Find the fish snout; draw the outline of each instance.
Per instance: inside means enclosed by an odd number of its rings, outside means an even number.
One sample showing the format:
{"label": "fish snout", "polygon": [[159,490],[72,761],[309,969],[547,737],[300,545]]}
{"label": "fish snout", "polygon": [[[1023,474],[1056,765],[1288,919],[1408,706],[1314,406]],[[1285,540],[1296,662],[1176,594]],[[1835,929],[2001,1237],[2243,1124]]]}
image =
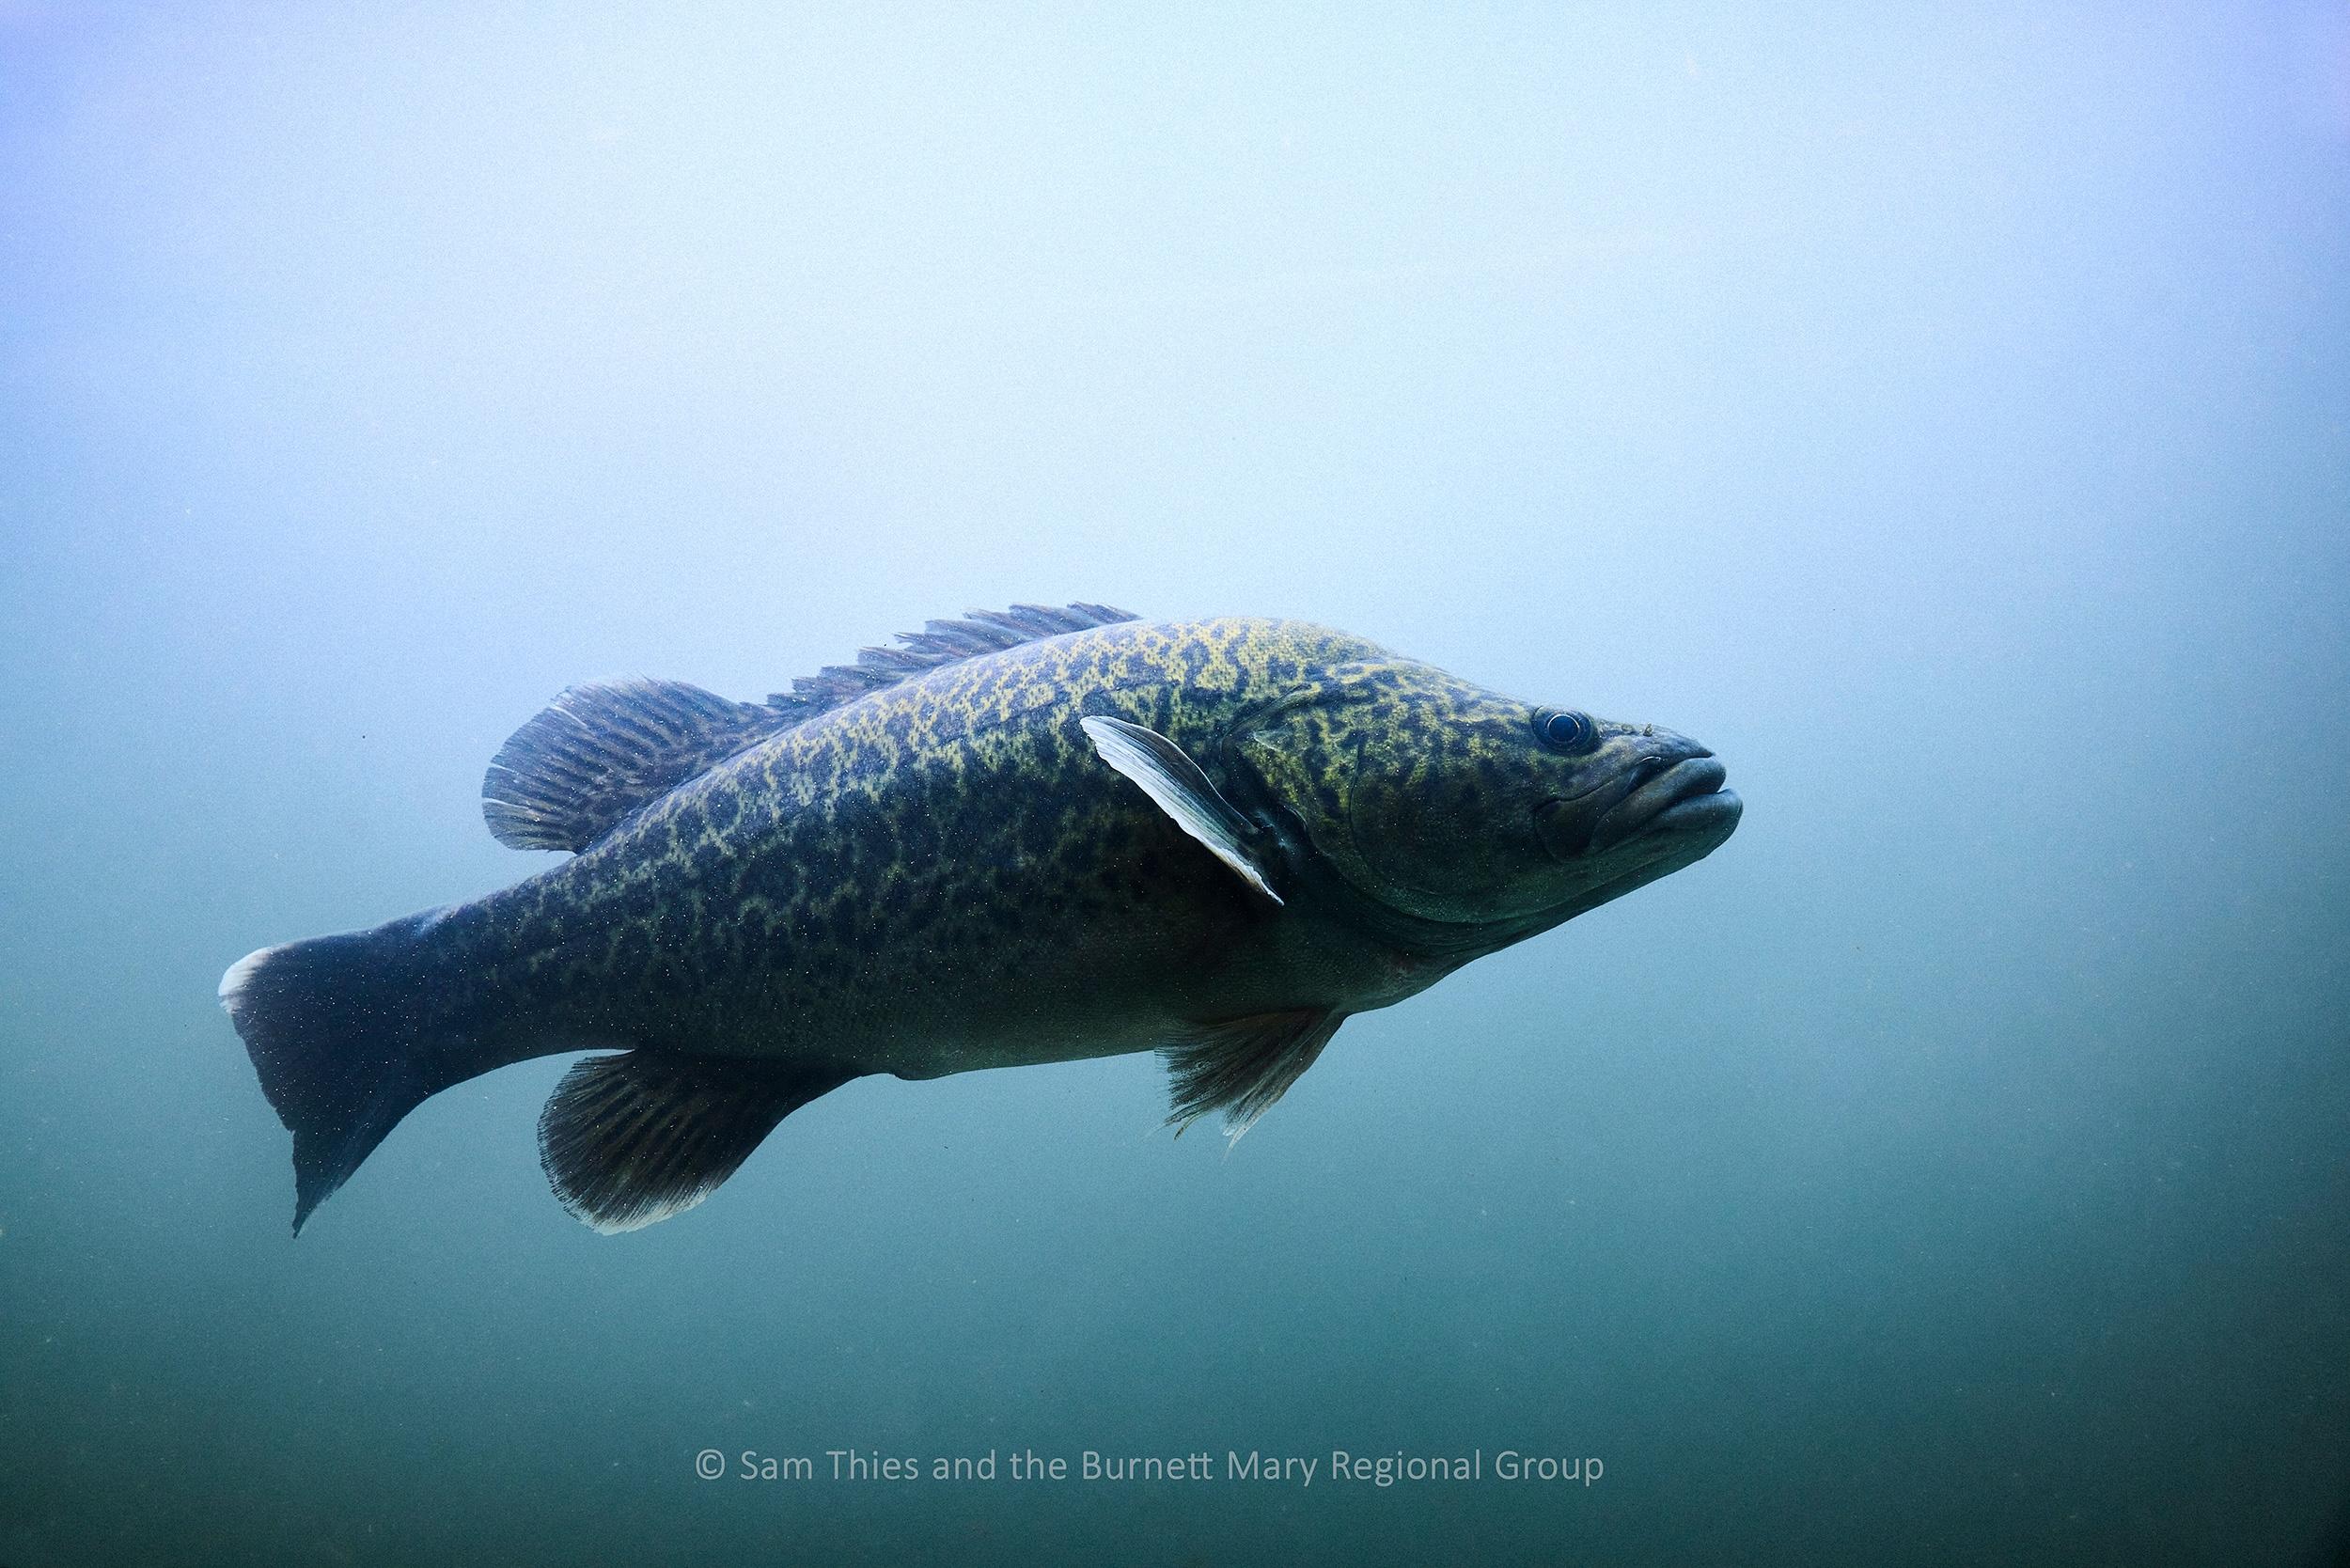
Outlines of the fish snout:
{"label": "fish snout", "polygon": [[1657,729],[1642,733],[1637,754],[1607,785],[1576,798],[1546,800],[1536,808],[1537,833],[1554,858],[1564,860],[1598,854],[1655,831],[1716,831],[1725,839],[1743,809],[1738,795],[1726,790],[1727,769],[1706,746],[1669,730]]}

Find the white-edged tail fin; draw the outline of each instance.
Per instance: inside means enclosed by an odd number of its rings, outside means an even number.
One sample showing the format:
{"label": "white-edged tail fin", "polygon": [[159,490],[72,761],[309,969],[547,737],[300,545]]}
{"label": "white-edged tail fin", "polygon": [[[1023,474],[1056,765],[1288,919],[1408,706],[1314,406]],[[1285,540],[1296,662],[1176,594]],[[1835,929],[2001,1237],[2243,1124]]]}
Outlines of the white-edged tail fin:
{"label": "white-edged tail fin", "polygon": [[258,949],[236,962],[224,973],[217,991],[219,1001],[234,1021],[250,980],[257,970],[278,948],[271,947]]}
{"label": "white-edged tail fin", "polygon": [[449,1062],[462,1058],[441,1023],[446,1004],[431,975],[420,937],[438,917],[423,915],[369,931],[337,934],[258,949],[230,966],[220,982],[219,998],[248,1051],[264,1092],[292,1137],[296,1184],[295,1233],[405,1115],[431,1093],[480,1069],[450,1070]]}

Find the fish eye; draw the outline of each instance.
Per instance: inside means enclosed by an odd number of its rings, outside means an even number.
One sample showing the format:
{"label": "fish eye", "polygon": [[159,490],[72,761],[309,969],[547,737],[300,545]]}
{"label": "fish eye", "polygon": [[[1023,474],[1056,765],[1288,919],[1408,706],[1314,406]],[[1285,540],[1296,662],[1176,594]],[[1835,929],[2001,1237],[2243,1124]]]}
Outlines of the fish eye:
{"label": "fish eye", "polygon": [[1538,709],[1533,716],[1535,732],[1545,746],[1564,754],[1575,755],[1590,751],[1599,740],[1597,724],[1588,715],[1579,712]]}

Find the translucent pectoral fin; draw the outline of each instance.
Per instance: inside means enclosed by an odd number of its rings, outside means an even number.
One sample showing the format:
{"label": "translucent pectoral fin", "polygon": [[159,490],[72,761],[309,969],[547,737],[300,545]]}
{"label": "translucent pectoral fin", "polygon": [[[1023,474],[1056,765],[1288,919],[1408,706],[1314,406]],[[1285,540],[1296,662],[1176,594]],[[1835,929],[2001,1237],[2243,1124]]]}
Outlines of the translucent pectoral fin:
{"label": "translucent pectoral fin", "polygon": [[1131,780],[1180,827],[1276,905],[1284,902],[1271,885],[1254,847],[1257,835],[1253,825],[1219,793],[1196,762],[1175,742],[1151,729],[1120,719],[1099,715],[1083,718],[1080,724],[1105,763]]}

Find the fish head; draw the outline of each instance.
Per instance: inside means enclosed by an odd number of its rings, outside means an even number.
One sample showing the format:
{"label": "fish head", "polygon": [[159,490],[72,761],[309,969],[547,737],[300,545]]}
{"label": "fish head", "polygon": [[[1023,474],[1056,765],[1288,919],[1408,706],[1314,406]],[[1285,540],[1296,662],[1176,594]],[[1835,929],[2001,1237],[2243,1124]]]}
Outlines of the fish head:
{"label": "fish head", "polygon": [[1458,947],[1513,940],[1585,911],[1700,859],[1728,839],[1742,815],[1740,797],[1725,788],[1726,770],[1705,746],[1668,729],[1508,698],[1413,661],[1381,659],[1336,669],[1239,729],[1232,746],[1293,839],[1358,893],[1414,922],[1434,922],[1463,933]]}

